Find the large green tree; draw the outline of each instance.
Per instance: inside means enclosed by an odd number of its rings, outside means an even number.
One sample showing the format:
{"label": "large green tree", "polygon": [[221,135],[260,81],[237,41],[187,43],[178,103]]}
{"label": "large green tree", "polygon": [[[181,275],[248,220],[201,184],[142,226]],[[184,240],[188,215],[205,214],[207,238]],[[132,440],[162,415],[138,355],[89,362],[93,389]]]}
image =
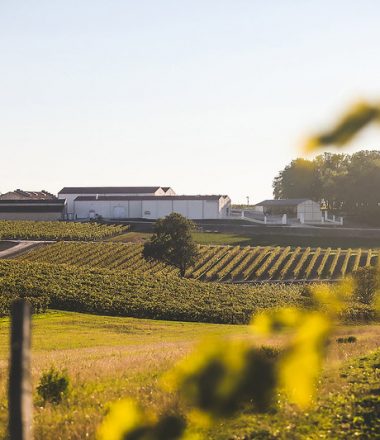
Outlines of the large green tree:
{"label": "large green tree", "polygon": [[273,184],[275,198],[309,198],[322,203],[327,209],[338,211],[347,215],[351,215],[375,223],[380,223],[380,151],[374,150],[372,151],[361,151],[351,155],[343,154],[324,153],[311,160],[298,159],[294,160],[277,175]]}
{"label": "large green tree", "polygon": [[172,213],[156,222],[154,233],[150,241],[146,242],[144,246],[143,253],[144,258],[150,260],[152,259],[164,262],[178,268],[182,277],[184,276],[187,268],[194,263],[198,256],[198,248],[192,237],[191,232],[195,227],[194,223],[178,213]]}
{"label": "large green tree", "polygon": [[318,175],[316,165],[314,162],[309,160],[299,158],[294,160],[280,172],[274,180],[273,185],[274,195],[276,199],[295,198],[302,198],[306,197],[315,200],[319,200],[318,187]]}

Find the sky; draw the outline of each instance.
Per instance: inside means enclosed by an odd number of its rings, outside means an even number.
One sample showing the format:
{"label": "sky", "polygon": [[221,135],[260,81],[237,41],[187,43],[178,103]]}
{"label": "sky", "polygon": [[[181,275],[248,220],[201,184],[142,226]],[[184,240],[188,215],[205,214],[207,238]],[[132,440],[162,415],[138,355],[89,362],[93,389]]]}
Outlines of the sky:
{"label": "sky", "polygon": [[[235,203],[245,202],[248,195],[251,203],[272,197],[272,182],[277,173],[300,154],[300,145],[305,137],[329,125],[352,103],[359,99],[380,99],[380,19],[380,2],[376,0],[228,0],[0,0],[0,193],[15,189],[59,191],[63,186],[172,186],[178,194],[228,194]],[[353,142],[346,151],[351,152],[363,149],[380,149],[380,131],[370,130]]]}

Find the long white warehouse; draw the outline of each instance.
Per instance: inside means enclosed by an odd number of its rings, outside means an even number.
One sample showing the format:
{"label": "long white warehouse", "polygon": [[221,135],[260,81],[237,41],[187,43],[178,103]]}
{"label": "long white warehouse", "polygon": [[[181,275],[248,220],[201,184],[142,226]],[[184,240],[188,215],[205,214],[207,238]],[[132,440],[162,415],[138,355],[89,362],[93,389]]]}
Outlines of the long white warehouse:
{"label": "long white warehouse", "polygon": [[74,209],[74,202],[77,197],[82,196],[152,196],[175,195],[175,192],[169,187],[155,186],[133,187],[127,186],[129,187],[65,187],[58,192],[58,199],[66,199],[66,218],[70,220],[74,219],[78,216]]}
{"label": "long white warehouse", "polygon": [[198,196],[162,195],[149,195],[141,196],[135,195],[131,196],[111,195],[102,196],[100,195],[84,195],[77,196],[73,202],[74,219],[91,219],[100,216],[106,219],[157,219],[165,216],[173,212],[176,212],[188,218],[196,220],[201,219],[220,219],[230,216],[231,202],[229,196],[219,195]]}

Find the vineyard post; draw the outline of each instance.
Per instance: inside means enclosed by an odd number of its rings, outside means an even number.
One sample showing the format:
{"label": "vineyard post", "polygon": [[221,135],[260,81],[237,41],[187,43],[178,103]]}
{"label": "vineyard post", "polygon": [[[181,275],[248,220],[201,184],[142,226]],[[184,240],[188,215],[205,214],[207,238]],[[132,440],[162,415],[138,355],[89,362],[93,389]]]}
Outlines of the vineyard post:
{"label": "vineyard post", "polygon": [[26,300],[20,299],[13,302],[11,308],[11,326],[9,388],[8,392],[9,420],[9,432],[10,440],[32,440],[32,396],[30,367],[31,359],[30,353],[31,341],[31,304]]}

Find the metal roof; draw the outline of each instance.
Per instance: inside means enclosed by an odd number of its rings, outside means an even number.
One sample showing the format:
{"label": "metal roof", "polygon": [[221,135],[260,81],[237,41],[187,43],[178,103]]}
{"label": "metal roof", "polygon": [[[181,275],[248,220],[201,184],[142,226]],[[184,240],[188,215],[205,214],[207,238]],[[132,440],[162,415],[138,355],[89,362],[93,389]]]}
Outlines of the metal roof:
{"label": "metal roof", "polygon": [[60,190],[58,194],[140,194],[147,194],[154,193],[163,187],[157,186],[152,187],[148,186],[149,187],[65,187]]}
{"label": "metal roof", "polygon": [[66,203],[65,199],[58,200],[60,199],[43,200],[32,199],[28,200],[0,200],[0,212],[62,212]]}
{"label": "metal roof", "polygon": [[166,201],[177,200],[206,200],[210,201],[217,200],[228,196],[218,195],[174,195],[152,196],[137,196],[139,195],[131,196],[80,196],[76,197],[75,201],[129,201],[152,200],[162,200]]}
{"label": "metal roof", "polygon": [[297,199],[283,199],[265,200],[261,202],[256,204],[255,206],[296,206],[304,202],[309,201],[313,201],[310,199],[304,198],[301,198]]}

